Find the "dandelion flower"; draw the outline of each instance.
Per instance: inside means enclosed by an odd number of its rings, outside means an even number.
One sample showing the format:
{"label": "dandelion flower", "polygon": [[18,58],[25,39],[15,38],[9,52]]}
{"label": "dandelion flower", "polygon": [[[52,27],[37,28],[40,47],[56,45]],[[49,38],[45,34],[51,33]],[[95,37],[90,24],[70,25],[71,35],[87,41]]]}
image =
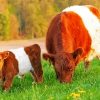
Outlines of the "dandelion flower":
{"label": "dandelion flower", "polygon": [[73,98],[77,98],[81,96],[80,95],[79,93],[71,93],[70,97],[71,95]]}

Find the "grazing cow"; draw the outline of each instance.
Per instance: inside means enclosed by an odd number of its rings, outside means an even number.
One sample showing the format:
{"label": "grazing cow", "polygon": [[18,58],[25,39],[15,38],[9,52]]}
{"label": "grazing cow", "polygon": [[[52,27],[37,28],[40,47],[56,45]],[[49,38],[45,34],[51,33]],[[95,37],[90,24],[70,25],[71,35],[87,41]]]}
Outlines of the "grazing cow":
{"label": "grazing cow", "polygon": [[56,74],[58,79],[62,82],[70,83],[72,79],[73,74],[76,66],[80,61],[84,60],[85,62],[85,66],[87,67],[89,63],[94,57],[99,56],[100,56],[100,13],[98,9],[93,6],[89,5],[84,5],[86,6],[72,6],[65,9],[62,12],[55,16],[50,25],[47,32],[46,41],[46,46],[48,53],[44,53],[43,55],[44,59],[49,59],[53,63]]}
{"label": "grazing cow", "polygon": [[21,75],[21,76],[28,72],[31,72],[34,78],[37,83],[41,83],[43,80],[43,74],[41,62],[41,51],[40,47],[36,44],[29,46],[23,48],[23,47],[16,49],[12,49],[8,51],[0,52],[0,64],[1,78],[3,82],[3,88],[4,90],[8,90],[11,87],[13,79],[16,75]]}

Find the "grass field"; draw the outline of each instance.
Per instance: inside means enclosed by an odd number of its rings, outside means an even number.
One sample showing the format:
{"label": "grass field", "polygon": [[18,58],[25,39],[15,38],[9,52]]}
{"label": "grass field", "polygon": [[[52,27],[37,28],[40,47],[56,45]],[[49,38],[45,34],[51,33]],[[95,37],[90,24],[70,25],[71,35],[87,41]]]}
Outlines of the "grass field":
{"label": "grass field", "polygon": [[62,84],[57,80],[56,79],[54,71],[53,66],[48,63],[49,62],[43,61],[42,62],[44,73],[44,82],[41,84],[36,84],[33,80],[30,74],[29,73],[22,79],[20,79],[16,77],[14,80],[13,85],[10,91],[4,93],[0,87],[0,100],[100,100],[100,61],[95,59],[95,60],[92,61],[91,66],[88,70],[89,71],[85,71],[84,68],[83,63],[80,63],[77,68],[74,75],[73,80],[74,81],[70,84]]}

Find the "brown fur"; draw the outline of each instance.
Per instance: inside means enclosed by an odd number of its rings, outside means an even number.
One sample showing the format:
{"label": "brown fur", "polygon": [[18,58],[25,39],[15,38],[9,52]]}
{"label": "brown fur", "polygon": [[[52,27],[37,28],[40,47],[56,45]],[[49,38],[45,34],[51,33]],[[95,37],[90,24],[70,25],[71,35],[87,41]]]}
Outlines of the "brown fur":
{"label": "brown fur", "polygon": [[40,47],[36,44],[34,45],[33,45],[30,47],[25,47],[25,50],[26,52],[29,56],[29,58],[33,67],[34,71],[31,71],[32,75],[33,75],[36,82],[41,83],[43,80],[42,74],[43,74],[41,62],[41,51]]}
{"label": "brown fur", "polygon": [[[3,55],[8,53],[8,55],[6,59],[4,59],[4,64],[2,68],[2,76],[1,76],[3,83],[3,89],[5,90],[9,90],[12,84],[12,82],[14,78],[19,72],[18,66],[18,62],[16,58],[15,57],[15,56],[12,52],[8,51],[0,53],[0,56],[2,56],[2,60],[4,58]],[[28,55],[34,70],[35,71],[30,71],[32,74],[34,78],[37,83],[41,83],[43,80],[43,74],[41,62],[41,51],[40,47],[36,44],[33,45],[26,47],[25,46],[25,50],[27,54]],[[24,67],[24,64],[23,65]]]}
{"label": "brown fur", "polygon": [[77,66],[77,61],[79,60],[77,60],[80,56],[78,55],[81,55],[83,51],[81,48],[77,48],[79,49],[75,50],[75,52],[71,53],[63,52],[59,52],[55,54],[49,54],[51,53],[48,54],[44,53],[43,56],[43,58],[47,60],[48,59],[51,61],[54,66],[55,71],[58,79],[59,79],[60,82],[71,82],[71,81],[73,74],[73,73],[75,69],[76,64]]}
{"label": "brown fur", "polygon": [[77,14],[73,12],[62,12],[54,17],[54,18],[50,24],[50,26],[49,26],[46,38],[46,46],[48,53],[43,54],[44,59],[50,59],[54,66],[55,71],[57,75],[57,77],[60,81],[61,82],[71,82],[72,78],[75,68],[76,65],[82,60],[83,60],[90,51],[91,47],[91,39],[89,34],[82,21],[81,17]]}

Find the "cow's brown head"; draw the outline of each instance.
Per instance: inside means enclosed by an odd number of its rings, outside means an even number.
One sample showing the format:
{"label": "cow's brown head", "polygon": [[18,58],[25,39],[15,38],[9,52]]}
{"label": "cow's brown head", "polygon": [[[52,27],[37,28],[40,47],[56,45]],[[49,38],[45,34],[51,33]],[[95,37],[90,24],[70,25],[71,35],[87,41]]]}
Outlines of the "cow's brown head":
{"label": "cow's brown head", "polygon": [[7,59],[8,55],[9,57],[9,52],[0,52],[0,72],[2,68],[4,63],[4,60]]}
{"label": "cow's brown head", "polygon": [[0,52],[0,83],[1,85],[2,73],[2,68],[4,64],[4,60],[8,58],[9,54],[9,52]]}
{"label": "cow's brown head", "polygon": [[75,67],[78,62],[79,58],[83,51],[82,48],[79,48],[72,53],[63,52],[59,52],[55,54],[43,54],[43,58],[47,60],[49,57],[49,60],[53,63],[56,73],[57,77],[60,81],[61,82],[71,82],[72,77],[74,72]]}

